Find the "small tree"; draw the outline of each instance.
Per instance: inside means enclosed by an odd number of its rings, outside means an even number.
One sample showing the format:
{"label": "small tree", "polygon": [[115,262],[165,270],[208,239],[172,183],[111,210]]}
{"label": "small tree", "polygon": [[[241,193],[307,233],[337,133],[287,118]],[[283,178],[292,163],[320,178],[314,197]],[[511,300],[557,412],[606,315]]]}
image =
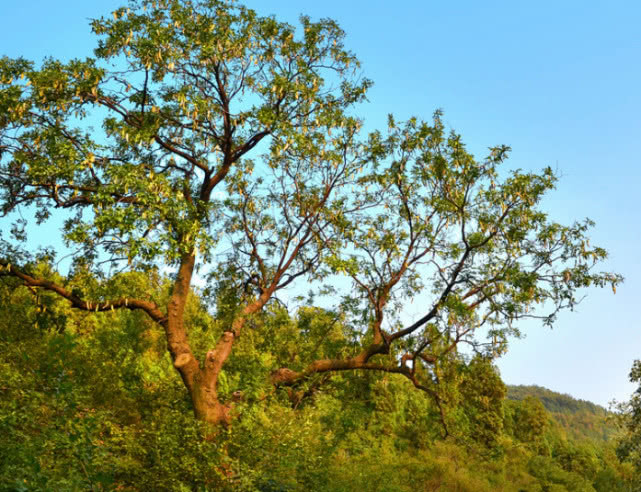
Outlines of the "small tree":
{"label": "small tree", "polygon": [[641,472],[641,360],[635,360],[629,376],[630,381],[634,383],[640,383],[629,401],[619,403],[614,407],[618,413],[616,422],[621,431],[621,435],[618,440],[617,453],[619,459],[632,463],[637,472]]}
{"label": "small tree", "polygon": [[[80,290],[33,274],[33,259],[18,242],[5,238],[0,249],[2,272],[31,287],[56,292],[77,309],[98,312],[116,309],[141,310],[164,329],[173,363],[191,397],[196,417],[215,424],[228,422],[230,405],[218,397],[217,382],[237,338],[250,328],[248,321],[285,289],[341,296],[336,311],[352,329],[353,354],[339,358],[321,358],[301,367],[275,367],[270,377],[274,385],[295,385],[315,373],[360,369],[401,373],[417,387],[437,396],[438,364],[465,342],[480,352],[500,352],[508,336],[518,334],[516,321],[535,316],[551,324],[557,311],[575,306],[577,288],[620,283],[620,276],[592,271],[607,253],[588,244],[589,221],[566,226],[551,222],[538,206],[557,179],[549,168],[540,174],[517,171],[501,175],[498,170],[510,149],[497,146],[483,162],[473,159],[455,133],[447,134],[438,112],[431,123],[413,119],[399,125],[390,117],[388,131],[360,137],[361,122],[349,111],[363,98],[370,82],[353,71],[359,62],[343,45],[343,31],[330,19],[314,23],[302,16],[300,30],[225,0],[138,0],[91,24],[100,39],[95,58],[64,63],[49,58],[38,68],[22,58],[0,60],[0,173],[4,216],[25,205],[38,222],[67,213],[60,237],[77,252],[71,275],[87,270],[102,278],[103,292],[90,298]],[[185,303],[197,268],[208,274],[219,295],[218,317],[225,328],[219,340],[206,354],[193,354],[184,320]],[[171,294],[167,307],[142,297],[109,298],[109,287],[123,270],[144,270],[160,265],[173,270]],[[403,307],[416,298],[424,313],[415,323],[403,324]],[[24,239],[24,223],[16,222],[13,229],[15,239]]]}

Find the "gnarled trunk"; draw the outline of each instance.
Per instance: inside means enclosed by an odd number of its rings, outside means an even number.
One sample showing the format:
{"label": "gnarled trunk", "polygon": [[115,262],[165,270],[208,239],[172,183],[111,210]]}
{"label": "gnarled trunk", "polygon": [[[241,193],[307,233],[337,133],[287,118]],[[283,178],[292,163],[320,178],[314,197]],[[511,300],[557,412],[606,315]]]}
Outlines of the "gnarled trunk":
{"label": "gnarled trunk", "polygon": [[209,351],[206,356],[204,365],[195,379],[195,383],[190,391],[190,395],[193,403],[195,416],[200,420],[217,425],[229,425],[231,417],[231,405],[220,402],[217,390],[217,384],[219,375],[226,360],[230,355],[235,337],[233,332],[228,331],[223,333],[217,344],[215,349]]}
{"label": "gnarled trunk", "polygon": [[222,425],[225,426],[229,425],[231,421],[231,405],[220,403],[216,390],[203,385],[197,384],[190,393],[195,417],[199,420],[218,426]]}
{"label": "gnarled trunk", "polygon": [[195,263],[195,255],[189,254],[183,256],[171,294],[169,303],[167,320],[164,324],[168,347],[174,366],[180,374],[192,401],[195,417],[202,421],[217,425],[227,425],[230,420],[230,406],[220,402],[217,390],[218,377],[225,361],[231,352],[234,336],[232,332],[225,332],[217,344],[216,348],[208,351],[203,368],[191,350],[184,324],[184,311],[190,289],[191,280]]}
{"label": "gnarled trunk", "polygon": [[266,291],[258,298],[244,308],[241,315],[235,319],[229,330],[224,332],[213,349],[208,351],[202,366],[191,350],[184,324],[184,311],[190,289],[191,280],[195,263],[195,255],[189,254],[183,256],[170,298],[167,318],[163,325],[165,329],[169,351],[175,367],[181,376],[192,401],[195,417],[202,421],[217,425],[228,425],[231,420],[231,404],[221,402],[217,390],[218,378],[227,359],[231,353],[235,339],[241,332],[247,317],[261,309],[270,297],[272,291]]}

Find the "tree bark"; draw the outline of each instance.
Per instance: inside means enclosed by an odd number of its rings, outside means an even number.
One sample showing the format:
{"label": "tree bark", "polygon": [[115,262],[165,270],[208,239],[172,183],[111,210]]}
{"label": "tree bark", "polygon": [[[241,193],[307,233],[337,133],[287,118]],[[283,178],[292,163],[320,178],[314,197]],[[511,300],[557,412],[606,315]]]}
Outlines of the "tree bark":
{"label": "tree bark", "polygon": [[191,349],[184,324],[184,312],[189,293],[195,262],[195,254],[185,254],[182,259],[169,301],[167,321],[165,328],[168,347],[174,366],[180,374],[192,401],[194,414],[197,419],[215,425],[227,425],[230,421],[230,414],[231,406],[220,401],[217,390],[218,377],[225,361],[231,352],[234,339],[234,333],[230,331],[224,332],[215,349],[208,351],[202,368]]}
{"label": "tree bark", "polygon": [[194,392],[196,379],[200,369],[199,364],[191,350],[184,325],[184,311],[188,296],[195,262],[195,255],[193,253],[183,255],[176,279],[169,299],[167,322],[165,326],[165,330],[168,347],[174,366],[180,374],[190,394]]}
{"label": "tree bark", "polygon": [[208,351],[205,360],[204,366],[200,371],[196,380],[195,386],[191,393],[196,418],[209,423],[217,425],[229,425],[231,418],[231,405],[221,403],[218,396],[217,385],[220,373],[226,360],[230,355],[235,337],[234,333],[230,331],[226,331],[222,335],[217,344],[215,349]]}

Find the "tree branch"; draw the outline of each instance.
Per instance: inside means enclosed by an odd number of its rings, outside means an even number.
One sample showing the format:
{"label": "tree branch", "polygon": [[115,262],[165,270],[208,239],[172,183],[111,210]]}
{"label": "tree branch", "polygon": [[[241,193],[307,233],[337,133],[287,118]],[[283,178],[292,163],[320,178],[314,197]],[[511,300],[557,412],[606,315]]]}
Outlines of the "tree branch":
{"label": "tree branch", "polygon": [[25,286],[32,287],[39,287],[53,292],[70,302],[72,307],[80,310],[98,312],[103,312],[118,309],[141,310],[145,312],[155,321],[164,327],[167,322],[167,315],[161,311],[156,304],[150,301],[126,297],[108,301],[98,301],[94,302],[85,300],[61,286],[53,282],[40,278],[33,277],[5,260],[0,260],[0,276],[12,276],[20,279]]}

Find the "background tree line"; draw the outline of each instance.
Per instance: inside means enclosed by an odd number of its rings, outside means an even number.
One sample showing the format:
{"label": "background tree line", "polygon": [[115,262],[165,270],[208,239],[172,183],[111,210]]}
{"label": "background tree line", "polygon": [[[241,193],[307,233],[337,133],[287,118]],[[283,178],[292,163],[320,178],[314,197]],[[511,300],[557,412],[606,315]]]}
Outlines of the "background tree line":
{"label": "background tree line", "polygon": [[[116,311],[95,315],[77,311],[53,294],[35,292],[6,277],[1,283],[0,326],[0,433],[0,490],[224,490],[294,491],[298,490],[377,491],[427,490],[508,491],[516,490],[627,491],[639,486],[638,451],[630,452],[637,436],[616,431],[616,423],[599,408],[541,388],[505,387],[489,359],[458,356],[442,366],[450,384],[440,394],[449,433],[444,437],[441,413],[434,400],[414,390],[404,376],[367,371],[308,380],[293,398],[291,387],[276,389],[265,375],[285,359],[305,359],[309,350],[326,357],[353,350],[349,329],[326,310],[314,308],[299,311],[294,318],[278,305],[254,318],[261,328],[245,338],[222,373],[221,392],[237,402],[233,424],[214,439],[202,439],[210,431],[191,417],[191,402],[173,372],[171,360],[165,350],[163,332],[141,312]],[[207,312],[202,296],[191,294],[186,309],[188,321],[197,327],[192,339],[195,346],[205,345],[222,332],[221,322]],[[125,274],[119,288],[147,290],[160,304],[168,299],[172,282],[157,275]],[[43,264],[38,273],[55,278],[56,274]],[[545,408],[538,395],[545,393],[551,412]],[[270,335],[287,327],[280,341]],[[82,288],[91,288],[89,278],[82,278]]]}

